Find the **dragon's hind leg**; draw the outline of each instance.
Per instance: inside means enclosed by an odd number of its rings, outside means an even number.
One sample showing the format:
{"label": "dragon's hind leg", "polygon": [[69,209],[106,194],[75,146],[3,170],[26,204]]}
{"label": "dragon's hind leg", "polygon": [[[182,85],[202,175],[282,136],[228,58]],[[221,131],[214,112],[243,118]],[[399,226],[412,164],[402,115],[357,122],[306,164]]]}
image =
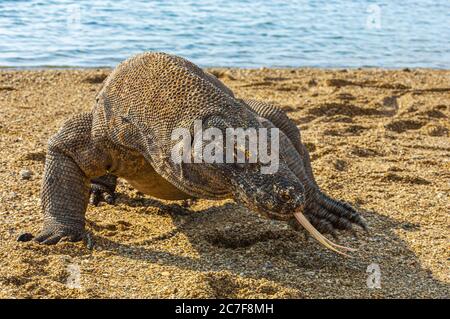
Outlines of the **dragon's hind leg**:
{"label": "dragon's hind leg", "polygon": [[91,180],[90,193],[90,204],[97,206],[101,202],[105,202],[108,204],[112,205],[115,203],[116,195],[117,180],[117,176],[111,174],[107,174],[102,176],[95,178]]}

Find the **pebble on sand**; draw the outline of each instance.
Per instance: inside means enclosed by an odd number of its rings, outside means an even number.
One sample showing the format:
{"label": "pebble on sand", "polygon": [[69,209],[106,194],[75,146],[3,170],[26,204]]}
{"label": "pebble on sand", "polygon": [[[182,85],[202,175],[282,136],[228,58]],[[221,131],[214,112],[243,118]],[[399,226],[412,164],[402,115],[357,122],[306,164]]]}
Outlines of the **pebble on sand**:
{"label": "pebble on sand", "polygon": [[31,170],[27,169],[22,169],[19,174],[20,174],[21,179],[23,180],[27,180],[31,179],[32,175],[33,174]]}

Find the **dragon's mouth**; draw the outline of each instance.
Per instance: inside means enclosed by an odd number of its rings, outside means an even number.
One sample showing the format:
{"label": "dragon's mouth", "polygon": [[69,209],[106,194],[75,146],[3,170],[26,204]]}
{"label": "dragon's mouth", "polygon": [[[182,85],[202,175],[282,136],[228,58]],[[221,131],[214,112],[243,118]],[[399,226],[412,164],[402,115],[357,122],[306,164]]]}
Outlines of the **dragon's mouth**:
{"label": "dragon's mouth", "polygon": [[261,213],[269,219],[273,219],[277,220],[286,221],[292,219],[292,215],[290,214],[281,213],[277,213],[270,211],[265,211]]}
{"label": "dragon's mouth", "polygon": [[318,241],[324,246],[329,249],[338,253],[345,256],[350,257],[349,255],[340,250],[355,251],[357,250],[355,249],[339,245],[334,243],[321,234],[308,220],[303,214],[301,210],[294,212],[294,216],[297,220],[311,235],[313,237]]}

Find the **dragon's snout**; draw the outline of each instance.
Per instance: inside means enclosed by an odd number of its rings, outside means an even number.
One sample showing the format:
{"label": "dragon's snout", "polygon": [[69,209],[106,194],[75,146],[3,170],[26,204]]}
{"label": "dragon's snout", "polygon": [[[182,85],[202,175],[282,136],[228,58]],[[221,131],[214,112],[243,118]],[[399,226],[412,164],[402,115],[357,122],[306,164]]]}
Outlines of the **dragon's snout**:
{"label": "dragon's snout", "polygon": [[256,194],[257,198],[253,201],[256,209],[255,210],[268,218],[287,221],[293,218],[292,211],[303,211],[305,204],[304,190],[302,184],[282,183],[274,183],[271,187],[264,192],[260,192],[258,198],[258,194]]}

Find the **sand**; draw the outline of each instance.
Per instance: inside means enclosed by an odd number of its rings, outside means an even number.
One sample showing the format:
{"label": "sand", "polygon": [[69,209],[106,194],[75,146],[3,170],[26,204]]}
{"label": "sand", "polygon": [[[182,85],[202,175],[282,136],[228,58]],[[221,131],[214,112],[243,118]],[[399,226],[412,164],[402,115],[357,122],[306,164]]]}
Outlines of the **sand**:
{"label": "sand", "polygon": [[[450,71],[417,69],[391,70],[372,69],[350,70],[286,69],[212,69],[239,97],[256,98],[274,103],[284,108],[301,129],[303,138],[312,156],[312,164],[318,182],[329,195],[351,202],[361,210],[370,227],[370,234],[359,233],[358,239],[349,234],[342,234],[341,243],[359,249],[351,258],[345,258],[325,249],[312,239],[307,240],[302,233],[293,231],[283,223],[263,219],[230,201],[200,201],[185,209],[180,202],[161,201],[140,194],[122,180],[119,186],[119,197],[115,206],[88,207],[87,217],[92,248],[80,243],[64,243],[52,246],[15,242],[16,236],[25,231],[35,233],[40,230],[42,219],[39,204],[39,191],[48,139],[68,116],[91,109],[96,94],[109,69],[84,70],[4,70],[0,71],[0,260],[0,298],[175,298],[179,297],[222,298],[449,298],[450,126]],[[374,282],[368,269],[380,269],[380,288],[372,287]]]}

